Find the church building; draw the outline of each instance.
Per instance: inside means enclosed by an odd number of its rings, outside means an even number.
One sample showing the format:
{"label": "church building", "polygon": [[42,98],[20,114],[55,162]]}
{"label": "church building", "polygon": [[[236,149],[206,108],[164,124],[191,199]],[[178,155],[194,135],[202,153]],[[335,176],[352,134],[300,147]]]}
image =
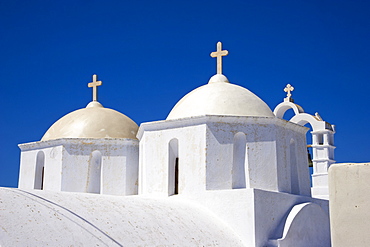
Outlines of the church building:
{"label": "church building", "polygon": [[[40,141],[20,144],[21,156],[18,189],[0,188],[0,246],[240,246],[271,247],[300,246],[322,247],[331,246],[329,216],[328,168],[334,163],[334,141],[335,127],[322,119],[318,113],[312,115],[304,112],[302,107],[294,103],[292,96],[293,87],[288,84],[284,90],[287,94],[286,98],[273,110],[261,99],[246,88],[230,82],[222,72],[222,58],[228,54],[219,41],[216,50],[210,54],[217,59],[217,73],[180,99],[164,120],[137,124],[123,113],[104,107],[97,97],[97,87],[102,85],[95,74],[88,86],[93,89],[93,100],[84,108],[69,113],[54,123],[45,133]],[[310,130],[307,125],[311,127],[312,142],[309,146],[312,150],[312,188],[310,177],[306,133]],[[282,119],[288,110],[293,110],[294,116],[289,120]]]}

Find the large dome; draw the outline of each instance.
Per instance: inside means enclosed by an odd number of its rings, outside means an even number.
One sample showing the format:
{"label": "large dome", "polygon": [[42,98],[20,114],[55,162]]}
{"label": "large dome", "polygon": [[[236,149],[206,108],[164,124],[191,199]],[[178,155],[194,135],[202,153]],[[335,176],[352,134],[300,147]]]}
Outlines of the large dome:
{"label": "large dome", "polygon": [[234,84],[229,83],[228,79],[223,74],[217,74],[211,78],[209,83],[194,90],[183,97],[174,107],[168,116],[167,120],[206,115],[221,115],[244,116],[273,117],[274,115],[271,110],[264,101],[263,101],[257,96],[245,88]]}
{"label": "large dome", "polygon": [[47,131],[40,141],[44,141],[62,138],[125,138],[136,139],[136,134],[139,126],[132,120],[130,118],[119,112],[108,108],[104,108],[98,101],[92,101],[85,108],[74,111],[66,115],[53,124]]}

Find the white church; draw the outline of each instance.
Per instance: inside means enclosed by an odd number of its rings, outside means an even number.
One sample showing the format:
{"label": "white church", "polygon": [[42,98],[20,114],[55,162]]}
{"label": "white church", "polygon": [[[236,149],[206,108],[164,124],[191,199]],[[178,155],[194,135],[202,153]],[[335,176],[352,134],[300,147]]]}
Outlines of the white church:
{"label": "white church", "polygon": [[[87,85],[93,89],[93,100],[84,108],[71,112],[54,123],[45,133],[40,141],[20,144],[21,153],[19,183],[18,188],[0,188],[0,246],[254,246],[263,247],[292,246],[296,247],[357,246],[367,245],[345,245],[342,232],[347,231],[345,223],[351,220],[339,217],[344,211],[349,218],[353,210],[341,211],[346,204],[355,202],[357,197],[351,198],[336,192],[333,198],[339,202],[342,208],[330,207],[330,213],[335,212],[334,218],[329,218],[329,196],[332,202],[329,168],[334,162],[334,126],[323,120],[318,113],[312,115],[304,112],[303,108],[293,102],[292,95],[293,87],[288,84],[284,90],[287,94],[286,98],[272,111],[263,100],[247,89],[232,83],[222,73],[222,57],[228,54],[218,42],[216,51],[210,54],[217,59],[217,73],[209,81],[185,95],[174,107],[165,120],[143,123],[139,126],[132,120],[120,112],[104,107],[97,99],[97,87],[103,85],[94,74],[92,82]],[[312,155],[313,171],[311,188],[306,135],[309,130],[312,136]],[[334,181],[339,176],[346,177],[357,165],[335,165],[346,169],[342,175],[336,169],[333,180],[336,187],[346,180]],[[283,119],[285,112],[292,109],[295,115],[288,121]],[[350,191],[352,186],[343,186]],[[367,202],[363,201],[360,211]]]}

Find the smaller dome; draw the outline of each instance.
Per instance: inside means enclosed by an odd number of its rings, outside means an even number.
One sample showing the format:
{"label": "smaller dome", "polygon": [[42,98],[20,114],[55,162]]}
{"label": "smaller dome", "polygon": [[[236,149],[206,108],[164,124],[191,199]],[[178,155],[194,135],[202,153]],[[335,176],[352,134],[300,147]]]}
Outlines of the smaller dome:
{"label": "smaller dome", "polygon": [[222,74],[217,74],[212,76],[207,84],[197,88],[186,95],[176,104],[168,116],[167,120],[206,115],[219,115],[242,116],[273,117],[275,117],[271,110],[264,101],[244,87],[229,83],[227,77]]}
{"label": "smaller dome", "polygon": [[47,131],[40,141],[44,141],[62,138],[124,138],[137,139],[136,137],[138,126],[133,120],[121,113],[112,109],[104,108],[98,101],[92,101],[85,108],[74,111],[64,116],[54,123]]}

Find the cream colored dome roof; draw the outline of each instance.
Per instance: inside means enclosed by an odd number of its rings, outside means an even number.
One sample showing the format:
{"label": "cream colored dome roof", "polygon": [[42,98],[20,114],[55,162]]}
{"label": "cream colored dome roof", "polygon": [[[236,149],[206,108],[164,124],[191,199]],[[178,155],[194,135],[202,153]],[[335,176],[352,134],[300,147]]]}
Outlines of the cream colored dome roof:
{"label": "cream colored dome roof", "polygon": [[74,111],[66,115],[54,123],[47,131],[40,141],[44,141],[62,138],[125,138],[136,139],[136,134],[139,126],[132,120],[130,118],[119,112],[108,108],[104,108],[98,101],[92,101],[85,108]]}
{"label": "cream colored dome roof", "polygon": [[174,107],[168,116],[167,120],[183,118],[195,116],[208,115],[221,115],[244,116],[273,117],[274,115],[271,110],[264,101],[263,101],[257,96],[245,88],[234,84],[229,83],[228,79],[223,74],[216,74],[210,79],[208,84],[195,89],[183,97]]}

